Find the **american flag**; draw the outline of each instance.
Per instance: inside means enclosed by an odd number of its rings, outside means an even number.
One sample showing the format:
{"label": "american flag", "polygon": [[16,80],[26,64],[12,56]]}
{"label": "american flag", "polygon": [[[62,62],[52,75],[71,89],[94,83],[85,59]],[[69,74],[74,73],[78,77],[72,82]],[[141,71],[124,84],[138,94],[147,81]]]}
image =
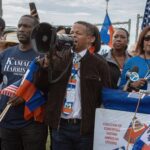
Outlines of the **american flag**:
{"label": "american flag", "polygon": [[150,25],[150,0],[147,0],[145,8],[144,17],[143,18],[142,29],[145,27]]}
{"label": "american flag", "polygon": [[21,80],[18,81],[8,86],[0,91],[0,94],[3,95],[11,97],[15,96],[17,90],[21,82]]}

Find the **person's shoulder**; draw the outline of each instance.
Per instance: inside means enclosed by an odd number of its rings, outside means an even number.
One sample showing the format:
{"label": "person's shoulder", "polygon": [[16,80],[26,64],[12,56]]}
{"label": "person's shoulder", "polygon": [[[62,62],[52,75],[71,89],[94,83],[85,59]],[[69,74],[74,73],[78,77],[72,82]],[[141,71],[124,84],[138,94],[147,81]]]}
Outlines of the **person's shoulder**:
{"label": "person's shoulder", "polygon": [[111,48],[109,51],[103,54],[102,53],[102,57],[103,57],[105,58],[110,57],[112,50]]}
{"label": "person's shoulder", "polygon": [[142,58],[138,56],[135,56],[128,59],[129,62],[135,61],[138,61],[142,59]]}
{"label": "person's shoulder", "polygon": [[100,61],[106,61],[104,57],[102,57],[104,56],[97,53],[94,53],[93,56]]}
{"label": "person's shoulder", "polygon": [[108,53],[106,53],[101,56],[104,58],[106,58],[108,55]]}
{"label": "person's shoulder", "polygon": [[104,65],[104,67],[107,63],[106,59],[101,55],[97,53],[93,53],[95,54],[91,54],[93,58],[92,64],[93,62],[96,66],[97,63],[98,67],[100,65]]}
{"label": "person's shoulder", "polygon": [[17,47],[15,46],[11,46],[13,47],[9,47],[2,52],[1,51],[0,55],[7,55],[15,52]]}
{"label": "person's shoulder", "polygon": [[136,56],[129,58],[125,63],[125,65],[135,64],[142,61],[142,58],[138,56]]}

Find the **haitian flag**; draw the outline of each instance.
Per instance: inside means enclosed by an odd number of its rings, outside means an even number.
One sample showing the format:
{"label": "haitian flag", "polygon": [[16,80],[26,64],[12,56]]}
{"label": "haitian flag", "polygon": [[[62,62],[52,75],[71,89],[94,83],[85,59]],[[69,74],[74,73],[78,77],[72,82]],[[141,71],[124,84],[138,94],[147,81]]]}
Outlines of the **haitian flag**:
{"label": "haitian flag", "polygon": [[29,68],[26,73],[19,87],[16,92],[16,96],[22,97],[25,101],[25,105],[24,118],[27,120],[33,117],[34,117],[34,120],[41,122],[43,121],[43,114],[44,108],[43,104],[45,104],[46,100],[46,98],[42,92],[38,89],[37,89],[33,83],[34,75],[37,71],[39,69],[39,65],[36,63],[36,59],[30,64]]}
{"label": "haitian flag", "polygon": [[130,124],[124,136],[124,139],[128,142],[134,144],[135,142],[138,138],[138,137],[142,135],[143,133],[148,127],[145,123],[142,123],[136,116]]}
{"label": "haitian flag", "polygon": [[110,20],[108,13],[106,11],[106,15],[100,32],[101,37],[101,41],[105,44],[110,45],[108,46],[112,47],[112,38],[114,31],[113,27]]}
{"label": "haitian flag", "polygon": [[133,146],[133,149],[131,150],[150,150],[150,127],[148,127],[148,128],[137,140]]}

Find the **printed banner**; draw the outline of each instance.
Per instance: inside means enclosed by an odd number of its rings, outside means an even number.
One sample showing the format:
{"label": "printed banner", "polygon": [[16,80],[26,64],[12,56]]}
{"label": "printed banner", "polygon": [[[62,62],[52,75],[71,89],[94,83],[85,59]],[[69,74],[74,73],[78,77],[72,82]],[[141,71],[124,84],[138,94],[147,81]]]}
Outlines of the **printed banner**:
{"label": "printed banner", "polygon": [[[150,115],[148,114],[137,113],[136,117],[135,117],[133,122],[132,121],[134,114],[133,112],[120,111],[116,110],[104,109],[100,108],[96,110],[95,124],[94,139],[94,150],[101,150],[99,149],[106,150],[125,150],[127,149],[127,145],[129,146],[128,149],[128,150],[132,150],[132,148],[134,144],[138,137],[142,135],[145,130],[148,129],[150,122]],[[133,128],[132,129],[132,124],[133,124]],[[146,140],[150,140],[150,137],[149,139]],[[129,143],[131,144],[128,145],[128,143]]]}

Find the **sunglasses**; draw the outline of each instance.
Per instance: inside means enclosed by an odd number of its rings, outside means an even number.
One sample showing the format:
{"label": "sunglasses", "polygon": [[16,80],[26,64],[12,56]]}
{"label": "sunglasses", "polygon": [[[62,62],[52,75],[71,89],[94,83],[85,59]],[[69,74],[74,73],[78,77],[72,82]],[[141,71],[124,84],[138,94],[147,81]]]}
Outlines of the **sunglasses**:
{"label": "sunglasses", "polygon": [[150,35],[146,36],[144,38],[145,41],[150,41]]}

